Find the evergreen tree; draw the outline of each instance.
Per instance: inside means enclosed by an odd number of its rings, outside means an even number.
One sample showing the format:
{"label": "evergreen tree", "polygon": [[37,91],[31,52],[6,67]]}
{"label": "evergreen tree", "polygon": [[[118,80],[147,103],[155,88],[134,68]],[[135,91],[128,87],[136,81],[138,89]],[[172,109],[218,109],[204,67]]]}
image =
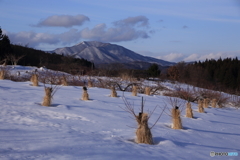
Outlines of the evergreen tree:
{"label": "evergreen tree", "polygon": [[159,69],[157,64],[153,64],[148,68],[147,72],[150,77],[158,77],[160,75],[161,71]]}
{"label": "evergreen tree", "polygon": [[7,35],[2,34],[2,31],[0,27],[0,58],[3,58],[5,55],[10,53],[11,51],[11,46],[10,41]]}
{"label": "evergreen tree", "polygon": [[0,26],[0,39],[1,41],[3,37],[2,33],[2,30]]}

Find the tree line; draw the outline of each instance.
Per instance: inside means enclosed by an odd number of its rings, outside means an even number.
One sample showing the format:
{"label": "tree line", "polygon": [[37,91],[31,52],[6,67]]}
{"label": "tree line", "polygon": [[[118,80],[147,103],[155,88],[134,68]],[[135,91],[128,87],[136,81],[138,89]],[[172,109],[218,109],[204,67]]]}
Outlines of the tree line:
{"label": "tree line", "polygon": [[186,62],[181,62],[176,65],[169,68],[168,69],[167,73],[167,77],[172,80],[174,80],[188,84],[204,88],[233,93],[240,93],[240,62],[237,57],[235,58],[228,58],[224,59],[220,58],[218,60],[212,59],[208,60],[207,58],[205,61],[201,62],[200,61],[189,64],[185,63]]}

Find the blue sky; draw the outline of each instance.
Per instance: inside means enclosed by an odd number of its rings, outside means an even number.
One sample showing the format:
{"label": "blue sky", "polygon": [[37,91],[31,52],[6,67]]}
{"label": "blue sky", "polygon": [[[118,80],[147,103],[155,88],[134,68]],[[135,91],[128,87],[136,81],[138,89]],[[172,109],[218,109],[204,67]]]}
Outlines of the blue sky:
{"label": "blue sky", "polygon": [[61,47],[71,46],[83,41],[98,41],[107,42],[120,45],[141,54],[175,62],[184,61],[195,61],[223,57],[236,57],[240,58],[240,4],[239,0],[60,0],[56,1],[44,0],[39,1],[29,0],[0,0],[1,11],[0,18],[0,25],[5,34],[9,36],[12,43],[25,45],[42,50],[52,50]]}

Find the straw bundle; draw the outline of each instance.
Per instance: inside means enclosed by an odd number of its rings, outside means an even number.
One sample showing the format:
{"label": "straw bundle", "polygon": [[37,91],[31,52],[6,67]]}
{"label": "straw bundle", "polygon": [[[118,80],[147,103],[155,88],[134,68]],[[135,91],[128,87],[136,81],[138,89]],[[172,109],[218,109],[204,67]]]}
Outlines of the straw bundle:
{"label": "straw bundle", "polygon": [[134,85],[132,87],[132,96],[137,96],[137,87],[138,86]]}
{"label": "straw bundle", "polygon": [[193,114],[191,106],[191,103],[189,102],[187,103],[186,112],[186,117],[191,118],[193,118]]}
{"label": "straw bundle", "polygon": [[149,87],[145,87],[145,93],[146,95],[150,95],[151,88]]}
{"label": "straw bundle", "polygon": [[172,128],[175,129],[182,129],[182,124],[180,114],[180,109],[179,111],[178,107],[176,107],[172,109],[172,119],[173,123]]}
{"label": "straw bundle", "polygon": [[149,118],[147,113],[140,113],[139,116],[135,117],[137,118],[138,125],[138,129],[136,131],[136,135],[137,137],[136,142],[138,143],[153,144],[153,141],[151,131],[148,125],[148,120]]}
{"label": "straw bundle", "polygon": [[89,100],[89,96],[87,92],[87,88],[85,87],[83,87],[83,89],[82,100]]}
{"label": "straw bundle", "polygon": [[203,100],[199,99],[198,102],[198,112],[200,113],[204,113],[203,102]]}
{"label": "straw bundle", "polygon": [[111,97],[117,97],[117,93],[114,86],[113,88],[112,86],[111,91]]}
{"label": "straw bundle", "polygon": [[48,87],[46,87],[45,90],[45,94],[42,105],[45,106],[50,106],[51,105],[52,97],[52,90],[53,92],[52,88]]}

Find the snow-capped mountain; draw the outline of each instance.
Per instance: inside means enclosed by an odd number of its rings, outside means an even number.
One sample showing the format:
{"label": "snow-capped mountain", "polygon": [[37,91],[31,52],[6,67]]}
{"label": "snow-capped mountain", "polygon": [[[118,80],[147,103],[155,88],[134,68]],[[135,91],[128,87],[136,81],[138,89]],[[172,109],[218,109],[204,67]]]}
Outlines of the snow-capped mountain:
{"label": "snow-capped mountain", "polygon": [[93,41],[84,41],[71,47],[58,48],[51,52],[55,52],[57,54],[61,54],[75,57],[76,58],[83,58],[93,62],[96,64],[102,64],[119,63],[130,64],[142,62],[145,63],[156,63],[162,66],[169,66],[174,64],[174,63],[154,58],[141,55],[123,47],[115,44],[105,43]]}

